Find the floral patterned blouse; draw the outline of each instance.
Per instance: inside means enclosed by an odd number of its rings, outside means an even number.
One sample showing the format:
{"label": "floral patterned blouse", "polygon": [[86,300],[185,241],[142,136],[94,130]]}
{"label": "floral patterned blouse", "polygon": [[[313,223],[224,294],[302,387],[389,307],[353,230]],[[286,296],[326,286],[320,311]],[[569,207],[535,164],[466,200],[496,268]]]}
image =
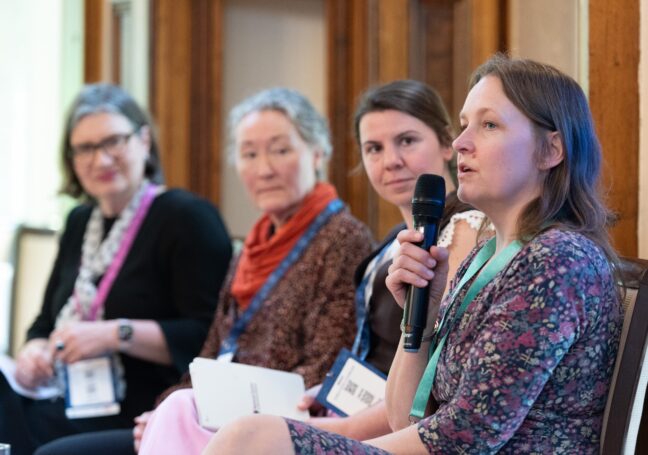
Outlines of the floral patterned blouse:
{"label": "floral patterned blouse", "polygon": [[[432,395],[439,406],[435,413],[418,423],[419,437],[431,453],[506,453],[517,454],[598,453],[602,418],[616,354],[622,319],[621,308],[610,267],[603,253],[592,241],[577,233],[550,229],[529,242],[503,270],[475,296],[462,319],[454,328],[440,357]],[[452,285],[456,285],[476,253],[476,249],[462,264]],[[447,298],[442,304],[441,313],[456,311],[458,305],[450,306]],[[469,285],[458,293],[461,300]]]}

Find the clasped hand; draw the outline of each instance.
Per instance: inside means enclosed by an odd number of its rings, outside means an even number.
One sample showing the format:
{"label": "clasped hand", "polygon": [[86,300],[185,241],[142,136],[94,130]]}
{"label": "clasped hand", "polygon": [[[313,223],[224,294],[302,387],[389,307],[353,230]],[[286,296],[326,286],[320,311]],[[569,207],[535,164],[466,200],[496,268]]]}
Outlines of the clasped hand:
{"label": "clasped hand", "polygon": [[61,360],[65,363],[72,363],[81,360],[100,356],[110,352],[115,351],[118,347],[117,328],[116,321],[110,320],[108,321],[83,321],[71,322],[53,331],[49,338],[49,346],[51,353]]}
{"label": "clasped hand", "polygon": [[423,234],[413,230],[403,230],[397,236],[400,246],[388,270],[389,273],[385,283],[398,304],[403,308],[408,290],[412,285],[421,288],[429,286],[429,299],[428,319],[436,319],[437,311],[445,290],[448,273],[448,250],[442,247],[432,246],[428,252],[415,244],[423,241]]}
{"label": "clasped hand", "polygon": [[80,360],[99,356],[117,349],[118,345],[117,336],[117,330],[115,321],[96,321],[92,322],[73,322],[53,331],[48,339],[41,338],[29,340],[16,357],[16,379],[19,384],[28,389],[33,389],[47,382],[54,375],[53,362],[56,357],[66,363],[72,363]]}
{"label": "clasped hand", "polygon": [[53,376],[52,357],[48,345],[48,340],[40,338],[30,340],[19,352],[16,359],[16,365],[15,380],[22,386],[28,389],[33,389],[47,382]]}

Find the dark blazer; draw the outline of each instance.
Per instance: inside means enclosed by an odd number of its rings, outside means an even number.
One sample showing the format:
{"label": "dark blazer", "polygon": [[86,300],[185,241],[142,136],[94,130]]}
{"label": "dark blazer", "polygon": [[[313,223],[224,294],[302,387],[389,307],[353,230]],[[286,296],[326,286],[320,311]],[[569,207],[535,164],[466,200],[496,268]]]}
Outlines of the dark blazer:
{"label": "dark blazer", "polygon": [[[400,326],[403,315],[403,310],[395,301],[384,283],[388,273],[388,269],[392,262],[390,259],[379,268],[374,279],[372,295],[369,304],[369,320],[371,335],[369,353],[366,360],[383,372],[388,372],[400,340],[401,333]],[[368,264],[387,244],[392,242],[400,231],[406,228],[405,222],[394,227],[383,240],[382,244],[360,263],[354,274],[354,282],[357,289],[366,271]],[[439,227],[439,231],[445,228],[454,214],[474,209],[470,206],[458,200],[456,193],[453,192],[446,197],[445,208]]]}
{"label": "dark blazer", "polygon": [[[370,299],[368,320],[371,333],[369,353],[366,360],[384,373],[388,373],[399,342],[401,333],[400,328],[403,312],[385,285],[388,269],[392,262],[390,259],[379,268],[374,279],[372,295]],[[363,260],[357,268],[354,275],[354,282],[357,289],[371,260],[388,244],[392,242],[400,231],[406,228],[406,224],[402,223],[391,230],[379,247]]]}

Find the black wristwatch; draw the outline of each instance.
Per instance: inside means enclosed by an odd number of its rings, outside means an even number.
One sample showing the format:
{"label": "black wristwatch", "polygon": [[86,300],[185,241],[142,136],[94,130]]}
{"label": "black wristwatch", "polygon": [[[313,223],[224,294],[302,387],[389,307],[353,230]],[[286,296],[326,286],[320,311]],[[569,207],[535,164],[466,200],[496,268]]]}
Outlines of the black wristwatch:
{"label": "black wristwatch", "polygon": [[133,337],[134,329],[131,321],[127,319],[118,319],[118,332],[119,346],[119,350],[122,351],[126,350],[130,345]]}

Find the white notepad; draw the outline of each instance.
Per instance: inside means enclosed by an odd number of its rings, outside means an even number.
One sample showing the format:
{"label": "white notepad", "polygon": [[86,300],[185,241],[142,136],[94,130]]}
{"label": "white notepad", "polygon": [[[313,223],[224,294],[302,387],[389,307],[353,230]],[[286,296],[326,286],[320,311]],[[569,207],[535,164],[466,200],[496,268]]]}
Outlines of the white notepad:
{"label": "white notepad", "polygon": [[216,430],[236,418],[256,413],[276,415],[304,421],[309,417],[308,411],[298,411],[297,406],[305,391],[303,379],[299,374],[241,364],[222,362],[213,359],[195,358],[189,367],[200,424],[207,429]]}

